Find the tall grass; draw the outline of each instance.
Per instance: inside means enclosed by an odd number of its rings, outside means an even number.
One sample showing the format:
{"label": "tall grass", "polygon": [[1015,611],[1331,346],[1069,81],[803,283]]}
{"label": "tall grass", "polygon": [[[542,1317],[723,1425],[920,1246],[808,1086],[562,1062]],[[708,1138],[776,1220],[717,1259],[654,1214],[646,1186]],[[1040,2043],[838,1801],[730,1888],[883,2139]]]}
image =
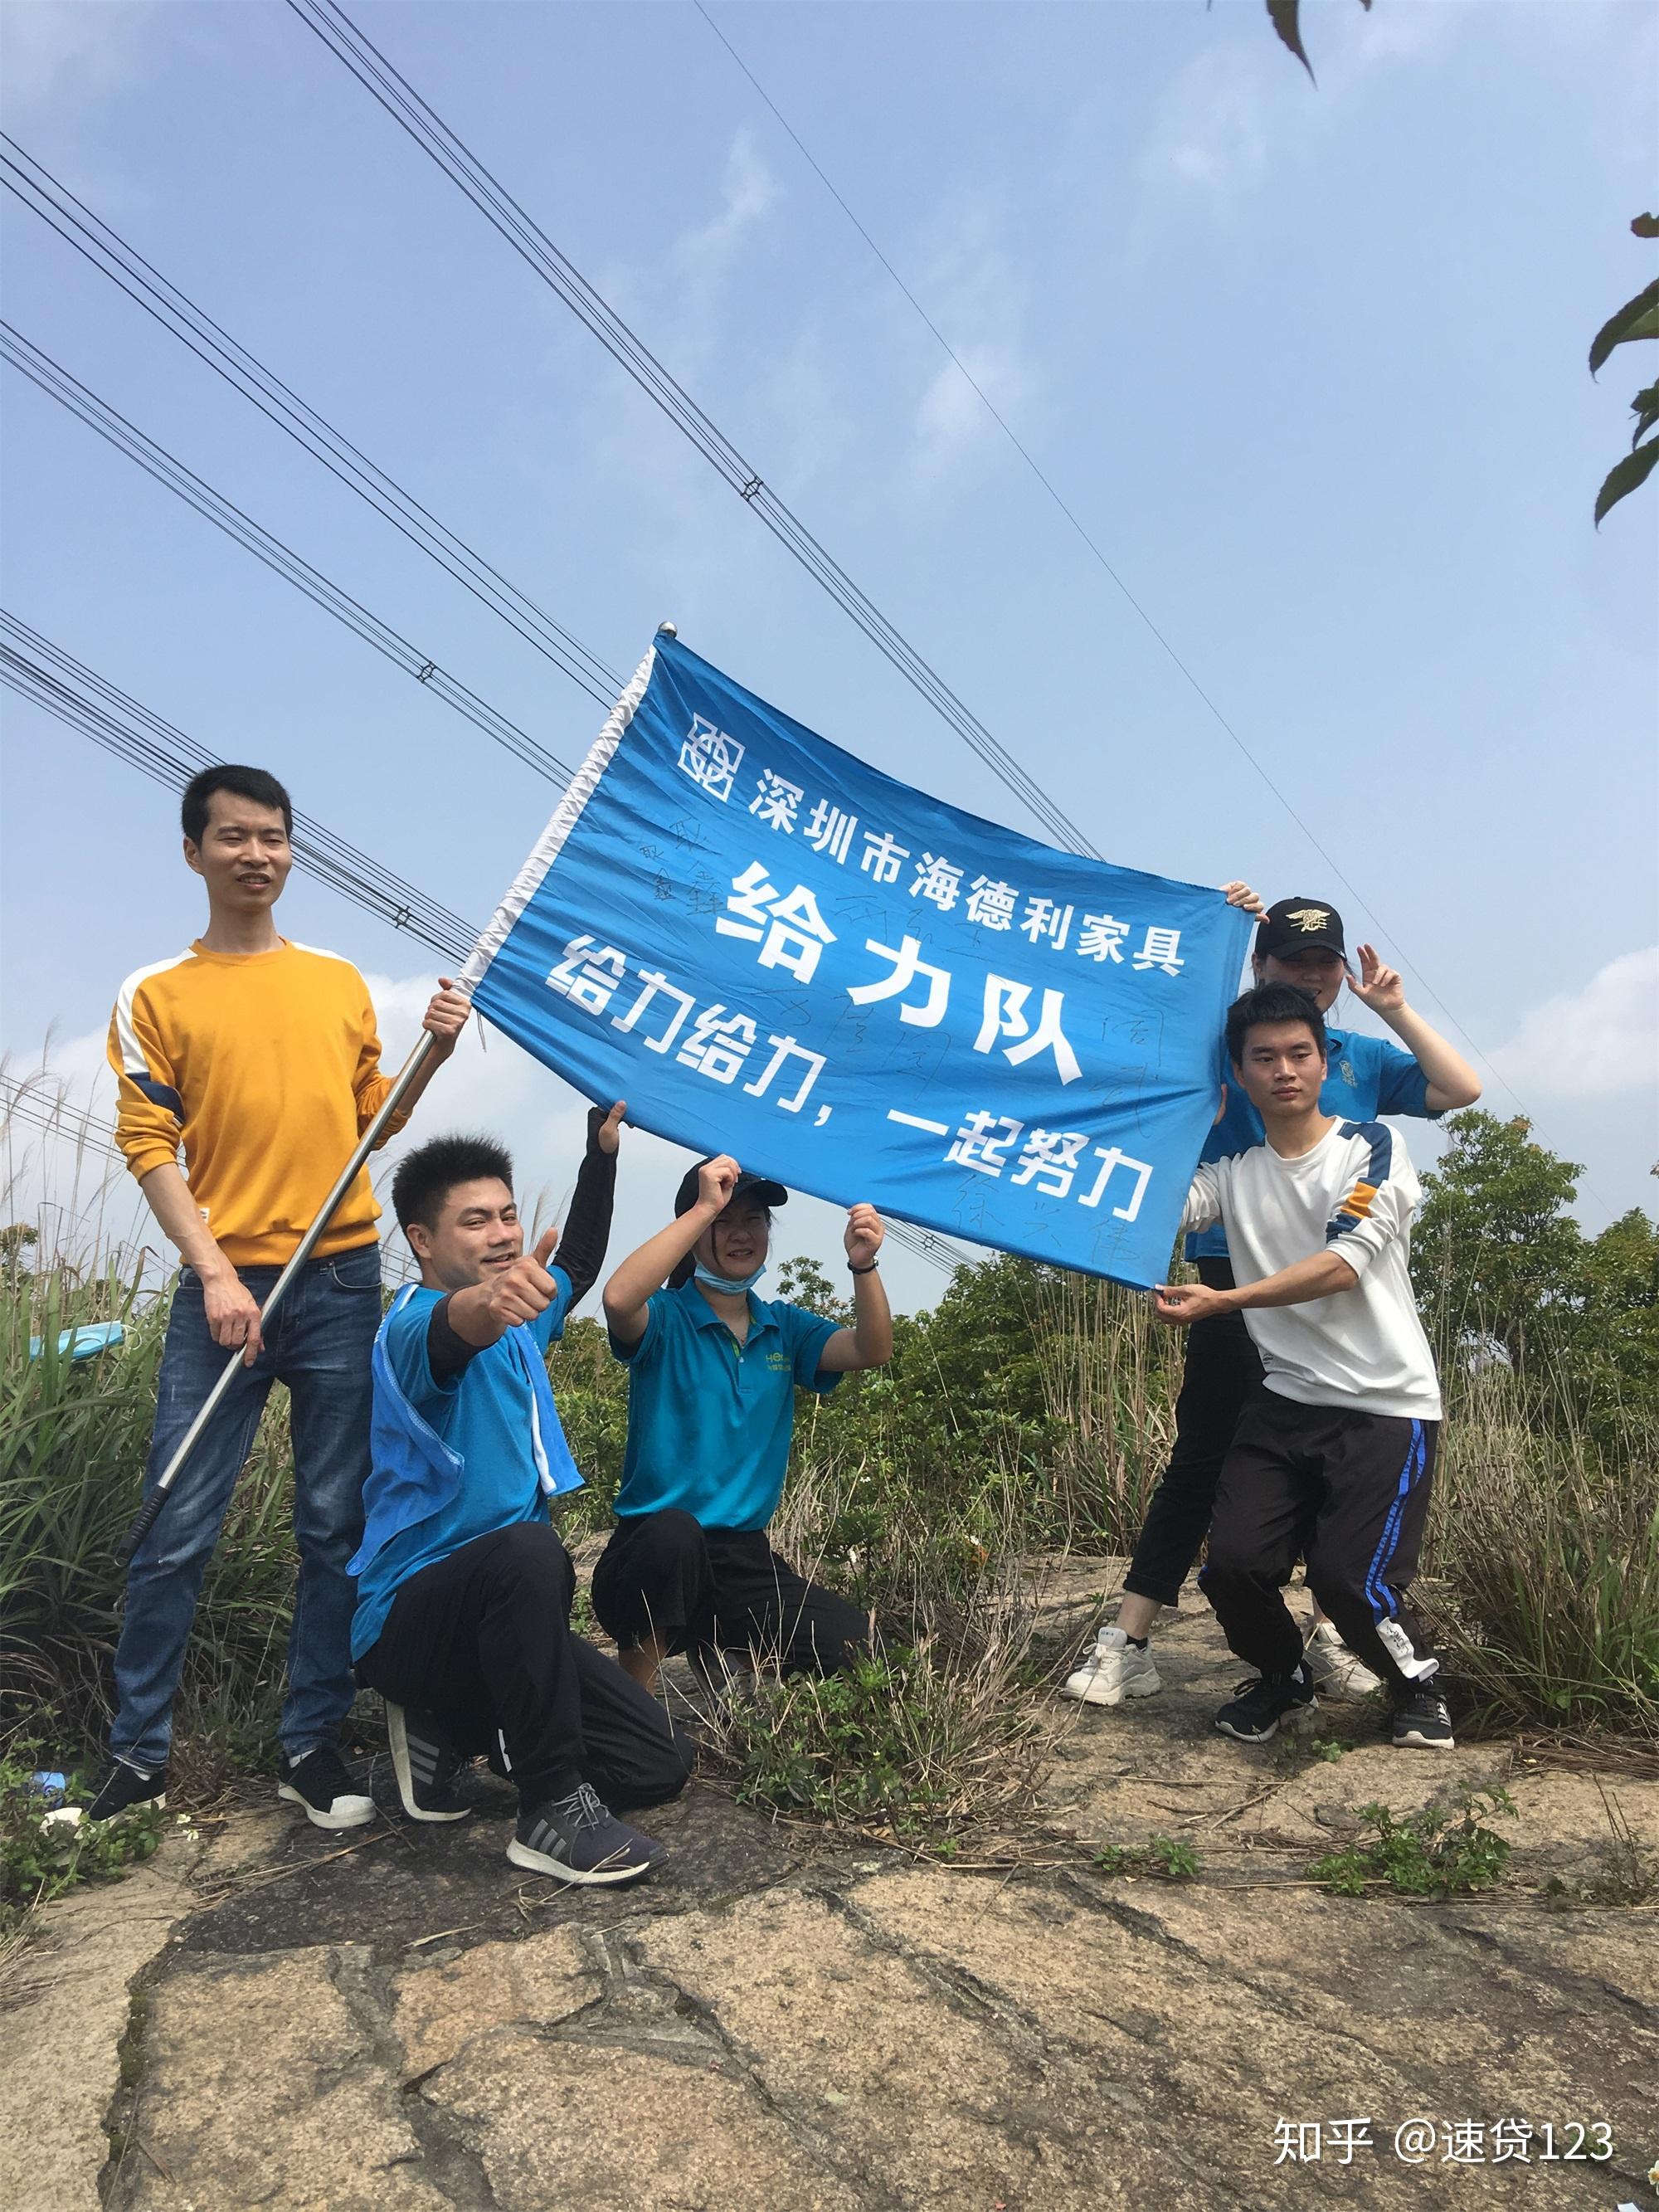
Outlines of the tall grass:
{"label": "tall grass", "polygon": [[1159,1326],[1145,1302],[1097,1279],[1056,1272],[1046,1278],[1036,1319],[1044,1340],[1041,1381],[1053,1435],[1051,1462],[1055,1493],[1072,1524],[1115,1553],[1131,1552],[1172,1444],[1182,1340]]}
{"label": "tall grass", "polygon": [[[0,1715],[46,1730],[68,1747],[94,1747],[106,1728],[125,1573],[116,1549],[140,1502],[166,1317],[165,1302],[114,1272],[84,1276],[63,1257],[40,1273],[27,1272],[20,1251],[0,1277]],[[181,1688],[181,1720],[260,1734],[279,1685],[292,1597],[291,1478],[284,1393],[274,1394],[206,1582]],[[119,1347],[77,1362],[58,1351],[60,1333],[88,1322],[119,1320],[125,1334]]]}
{"label": "tall grass", "polygon": [[1597,1441],[1573,1419],[1562,1393],[1545,1409],[1500,1365],[1465,1377],[1448,1413],[1426,1560],[1431,1577],[1424,1594],[1449,1658],[1502,1717],[1659,1735],[1659,1440],[1632,1418]]}
{"label": "tall grass", "polygon": [[[927,1655],[903,1692],[911,1707],[939,1692],[935,1716],[986,1713],[1027,1666],[1006,1563],[1036,1551],[1127,1551],[1170,1447],[1179,1342],[1155,1328],[1142,1301],[1102,1284],[999,1262],[933,1315],[904,1318],[893,1366],[801,1406],[793,1473],[774,1531],[780,1549],[879,1613],[894,1644]],[[1594,1441],[1571,1424],[1566,1399],[1525,1398],[1504,1370],[1491,1367],[1453,1379],[1423,1590],[1454,1663],[1492,1708],[1510,1718],[1659,1735],[1659,1449],[1639,1423]],[[106,1723],[123,1576],[115,1547],[138,1503],[166,1314],[137,1261],[78,1267],[67,1247],[11,1240],[0,1259],[0,1713],[67,1744],[94,1744]],[[279,1691],[292,1595],[291,1478],[284,1396],[275,1393],[203,1594],[180,1701],[180,1722],[236,1748],[267,1731]],[[568,1433],[589,1485],[566,1525],[572,1535],[606,1525],[625,1432],[626,1379],[593,1322],[576,1322],[552,1370]],[[127,1333],[119,1349],[73,1364],[55,1349],[63,1328],[113,1318]]]}

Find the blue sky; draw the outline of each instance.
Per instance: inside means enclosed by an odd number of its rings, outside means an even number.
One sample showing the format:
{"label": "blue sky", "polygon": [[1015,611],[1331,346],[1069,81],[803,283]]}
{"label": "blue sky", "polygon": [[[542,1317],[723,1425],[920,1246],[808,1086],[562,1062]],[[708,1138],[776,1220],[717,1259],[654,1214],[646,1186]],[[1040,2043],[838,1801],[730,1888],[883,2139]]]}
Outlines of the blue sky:
{"label": "blue sky", "polygon": [[[718,21],[1206,692],[1358,891],[1353,897],[1076,537],[693,7],[379,3],[359,19],[831,550],[1111,860],[1182,876],[1334,898],[1438,1024],[1447,1005],[1489,1058],[1487,1100],[1587,1165],[1586,1221],[1654,1202],[1657,497],[1634,500],[1594,533],[1589,510],[1652,364],[1629,348],[1592,384],[1589,337],[1654,271],[1628,221],[1647,204],[1658,22],[1638,1],[1309,0],[1314,89],[1249,0],[1121,0],[1103,7],[712,5]],[[8,129],[154,264],[612,665],[630,668],[665,615],[698,651],[837,741],[957,803],[1028,829],[1013,804],[460,196],[284,6],[10,2],[3,14]],[[216,752],[271,765],[310,812],[466,916],[485,916],[550,808],[550,789],[10,372],[5,374],[4,598],[10,609]],[[588,701],[9,199],[5,313],[34,343],[558,754],[580,758],[600,718]],[[1,1032],[15,1073],[53,1036],[56,1064],[90,1099],[110,999],[125,971],[187,943],[201,920],[169,795],[9,696],[6,699]],[[450,1070],[424,1121],[491,1120],[516,1140],[528,1189],[568,1185],[575,1102],[499,1038]],[[384,979],[388,1039],[400,1045],[430,972],[419,950],[295,874],[283,926]],[[679,1162],[645,1139],[619,1214],[623,1237],[663,1212]],[[828,1212],[801,1206],[783,1244],[831,1251]],[[934,1294],[936,1275],[895,1255],[889,1273],[907,1303]],[[15,1209],[37,1170],[14,1145]]]}

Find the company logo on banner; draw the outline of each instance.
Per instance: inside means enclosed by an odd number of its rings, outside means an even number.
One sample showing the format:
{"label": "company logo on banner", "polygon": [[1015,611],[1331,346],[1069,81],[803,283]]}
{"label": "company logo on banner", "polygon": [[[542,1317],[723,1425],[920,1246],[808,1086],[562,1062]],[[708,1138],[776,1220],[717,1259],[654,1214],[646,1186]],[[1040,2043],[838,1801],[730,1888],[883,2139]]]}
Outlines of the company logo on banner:
{"label": "company logo on banner", "polygon": [[1165,1274],[1189,1176],[1214,1114],[1224,1012],[1236,988],[1250,926],[1217,891],[1072,855],[971,816],[885,776],[747,692],[671,636],[659,636],[468,964],[477,1010],[595,1101],[628,1098],[630,1120],[703,1153],[732,1152],[744,1166],[842,1205],[866,1200],[895,1217],[1142,1287]]}

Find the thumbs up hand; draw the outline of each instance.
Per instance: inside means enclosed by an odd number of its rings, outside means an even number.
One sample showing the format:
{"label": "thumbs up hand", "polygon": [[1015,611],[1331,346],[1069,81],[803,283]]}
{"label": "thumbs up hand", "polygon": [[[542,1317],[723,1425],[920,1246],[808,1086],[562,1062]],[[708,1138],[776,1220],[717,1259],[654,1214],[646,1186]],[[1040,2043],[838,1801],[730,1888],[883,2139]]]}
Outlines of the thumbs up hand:
{"label": "thumbs up hand", "polygon": [[486,1304],[489,1314],[502,1329],[532,1320],[552,1303],[556,1291],[547,1269],[560,1236],[556,1225],[545,1230],[531,1255],[521,1256],[489,1282]]}

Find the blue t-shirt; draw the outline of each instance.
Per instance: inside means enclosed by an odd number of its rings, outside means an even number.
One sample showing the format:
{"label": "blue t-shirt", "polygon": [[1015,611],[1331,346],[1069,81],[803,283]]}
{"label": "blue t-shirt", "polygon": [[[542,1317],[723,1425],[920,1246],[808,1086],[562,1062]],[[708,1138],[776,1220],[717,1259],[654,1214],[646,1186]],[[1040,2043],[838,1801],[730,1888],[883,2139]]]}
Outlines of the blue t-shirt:
{"label": "blue t-shirt", "polygon": [[763,1530],[776,1509],[787,1470],[797,1385],[825,1395],[842,1377],[819,1371],[819,1358],[838,1324],[784,1301],[768,1302],[749,1293],[750,1331],[742,1347],[694,1282],[650,1297],[646,1330],[636,1346],[624,1347],[611,1337],[612,1352],[630,1369],[628,1432],[623,1479],[615,1505],[618,1516],[638,1516],[675,1506],[689,1512],[705,1528]]}
{"label": "blue t-shirt", "polygon": [[[1380,1038],[1328,1026],[1328,1072],[1320,1093],[1320,1111],[1341,1120],[1364,1123],[1387,1114],[1435,1120],[1426,1103],[1427,1079],[1414,1057]],[[1206,1140],[1200,1159],[1206,1163],[1236,1155],[1266,1141],[1262,1121],[1228,1067],[1226,1109]],[[1228,1257],[1224,1231],[1218,1223],[1186,1239],[1187,1259]]]}
{"label": "blue t-shirt", "polygon": [[[358,1601],[352,1624],[351,1652],[356,1661],[378,1640],[397,1589],[411,1576],[478,1536],[513,1524],[547,1516],[547,1506],[533,1450],[535,1393],[520,1351],[509,1334],[476,1353],[459,1373],[442,1382],[434,1376],[427,1352],[432,1311],[445,1293],[422,1285],[390,1316],[382,1338],[388,1363],[408,1403],[463,1462],[463,1480],[450,1503],[393,1536],[368,1561],[358,1582]],[[541,1353],[562,1334],[572,1296],[568,1277],[556,1267],[549,1270],[556,1291],[552,1304],[525,1327]]]}

